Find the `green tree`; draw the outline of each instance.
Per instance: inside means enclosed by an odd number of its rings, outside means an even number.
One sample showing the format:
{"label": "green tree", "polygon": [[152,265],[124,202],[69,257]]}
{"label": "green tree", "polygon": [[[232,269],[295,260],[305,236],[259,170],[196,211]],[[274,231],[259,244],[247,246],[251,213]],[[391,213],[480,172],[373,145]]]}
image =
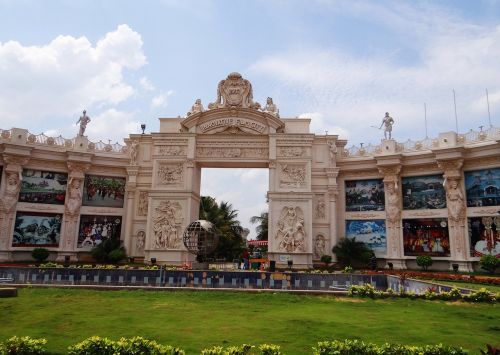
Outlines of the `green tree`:
{"label": "green tree", "polygon": [[356,238],[342,238],[339,243],[332,248],[332,252],[337,256],[337,259],[342,266],[365,266],[372,255],[372,251],[362,242],[356,240]]}
{"label": "green tree", "polygon": [[217,233],[219,237],[219,242],[217,247],[212,256],[216,258],[224,258],[227,260],[231,260],[239,257],[244,247],[244,242],[242,236],[242,228],[240,223],[237,219],[238,213],[230,203],[222,201],[219,206],[215,198],[208,196],[201,196],[199,215],[201,219],[207,220],[214,224]]}
{"label": "green tree", "polygon": [[250,219],[250,223],[255,224],[259,223],[258,224],[256,228],[256,232],[257,234],[256,239],[259,240],[268,240],[268,212],[263,212],[258,216],[252,216]]}

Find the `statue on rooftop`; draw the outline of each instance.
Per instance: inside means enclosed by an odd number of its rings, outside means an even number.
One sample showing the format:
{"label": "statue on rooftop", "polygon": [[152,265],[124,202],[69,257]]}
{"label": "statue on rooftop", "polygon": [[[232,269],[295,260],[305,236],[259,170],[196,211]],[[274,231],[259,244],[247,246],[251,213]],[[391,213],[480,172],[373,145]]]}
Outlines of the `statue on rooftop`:
{"label": "statue on rooftop", "polygon": [[78,136],[83,136],[86,129],[87,124],[91,121],[90,116],[89,118],[86,114],[86,109],[85,111],[84,109],[83,114],[76,123],[76,124],[80,123],[80,127],[79,131]]}
{"label": "statue on rooftop", "polygon": [[379,129],[381,129],[383,125],[384,127],[384,138],[387,139],[392,139],[391,135],[392,131],[392,127],[394,123],[394,119],[391,117],[390,117],[388,112],[386,112],[385,117],[384,117],[380,127]]}

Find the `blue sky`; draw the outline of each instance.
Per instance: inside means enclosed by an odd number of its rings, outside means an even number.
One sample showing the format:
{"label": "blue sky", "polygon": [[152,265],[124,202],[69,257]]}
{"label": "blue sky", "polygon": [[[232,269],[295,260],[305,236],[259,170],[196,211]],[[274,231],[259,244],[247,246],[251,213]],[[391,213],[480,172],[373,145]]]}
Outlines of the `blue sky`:
{"label": "blue sky", "polygon": [[[147,131],[158,131],[158,117],[175,117],[186,113],[197,97],[206,105],[215,98],[217,82],[236,70],[252,82],[256,101],[263,102],[267,96],[273,97],[283,117],[311,117],[313,132],[338,134],[353,144],[378,142],[383,135],[369,126],[378,125],[387,110],[396,121],[393,133],[398,141],[424,138],[423,103],[427,105],[429,137],[455,128],[452,89],[456,92],[459,131],[463,132],[488,123],[485,89],[488,88],[492,123],[500,127],[500,0],[452,1],[314,1],[174,0],[152,1],[55,1],[0,0],[0,128],[22,127],[36,133],[43,132],[70,137],[77,133],[76,121],[85,107],[92,120],[87,129],[90,140],[119,141],[129,133],[138,132],[140,123],[147,123]],[[263,208],[263,197],[267,188],[267,173],[263,170],[255,172],[247,171],[204,172],[204,191],[230,200],[245,218]],[[243,182],[259,188],[255,198],[243,197],[238,188]],[[218,181],[227,186],[223,181],[237,181],[234,191],[219,191],[207,181]]]}

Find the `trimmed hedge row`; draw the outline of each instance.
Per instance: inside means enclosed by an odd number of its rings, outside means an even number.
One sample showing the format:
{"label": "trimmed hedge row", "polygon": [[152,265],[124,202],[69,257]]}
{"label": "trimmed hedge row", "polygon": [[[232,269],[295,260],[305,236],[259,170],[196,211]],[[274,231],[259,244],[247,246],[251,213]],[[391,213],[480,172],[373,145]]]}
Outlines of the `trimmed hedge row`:
{"label": "trimmed hedge row", "polygon": [[468,302],[475,302],[496,303],[500,296],[489,292],[486,288],[482,288],[476,291],[474,291],[468,294],[461,294],[457,288],[453,288],[447,292],[445,291],[438,293],[432,288],[428,289],[424,294],[417,294],[410,292],[403,292],[397,293],[391,289],[389,289],[385,292],[376,290],[371,284],[364,284],[362,285],[353,285],[349,287],[348,294],[350,296],[354,296],[374,298],[399,297],[405,298],[435,300],[454,301],[458,300]]}
{"label": "trimmed hedge row", "polygon": [[[378,345],[357,340],[341,340],[319,342],[312,350],[312,355],[446,355],[456,355],[469,354],[460,347],[451,347],[440,344],[436,345],[416,346],[393,344]],[[186,355],[184,350],[167,345],[161,345],[154,341],[145,339],[141,337],[125,338],[115,341],[97,336],[93,336],[68,348],[68,355]],[[43,346],[48,342],[44,339],[33,339],[29,337],[19,337],[15,336],[0,344],[0,355],[34,355],[49,354]],[[257,346],[244,344],[240,346],[230,346],[225,348],[218,346],[201,350],[201,355],[243,355],[248,354],[281,355],[280,345],[264,344]]]}

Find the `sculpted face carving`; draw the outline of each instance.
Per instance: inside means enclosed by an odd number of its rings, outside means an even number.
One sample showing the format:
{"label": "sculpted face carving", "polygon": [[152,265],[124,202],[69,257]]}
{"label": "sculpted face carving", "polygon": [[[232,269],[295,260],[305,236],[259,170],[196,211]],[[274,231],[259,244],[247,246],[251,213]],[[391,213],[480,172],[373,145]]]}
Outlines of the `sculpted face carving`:
{"label": "sculpted face carving", "polygon": [[275,234],[275,238],[279,242],[278,249],[279,251],[292,252],[306,252],[306,233],[304,225],[304,215],[300,207],[293,207],[289,206],[283,208],[277,224],[277,230]]}

